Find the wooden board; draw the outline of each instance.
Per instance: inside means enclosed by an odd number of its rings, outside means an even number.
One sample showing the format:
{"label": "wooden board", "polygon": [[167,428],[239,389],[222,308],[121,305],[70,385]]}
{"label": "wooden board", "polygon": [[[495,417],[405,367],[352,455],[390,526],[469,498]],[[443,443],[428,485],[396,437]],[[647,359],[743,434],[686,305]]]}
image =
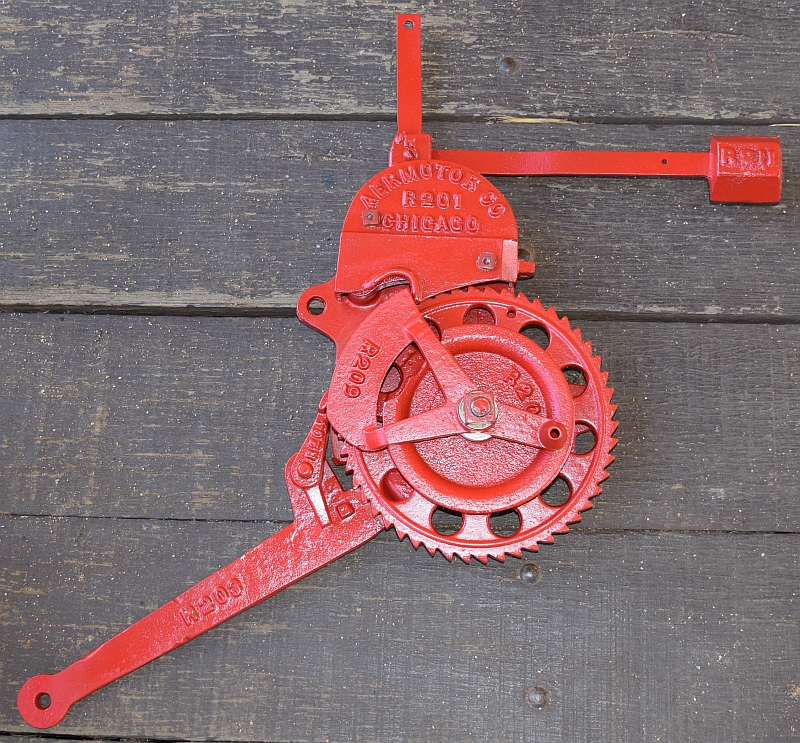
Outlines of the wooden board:
{"label": "wooden board", "polygon": [[[55,4],[39,1],[3,5],[0,38],[6,72],[0,83],[0,113],[15,115],[88,115],[329,116],[394,117],[394,13],[423,12],[425,105],[431,115],[472,118],[504,114],[589,120],[796,121],[800,115],[796,76],[799,37],[797,12],[780,1],[677,5],[665,0],[649,3],[589,3],[499,2],[461,4],[457,11],[434,2],[347,5],[331,2],[197,1],[188,6],[162,1]],[[511,58],[514,62],[503,73],[500,61]]]}
{"label": "wooden board", "polygon": [[[290,314],[301,291],[334,275],[343,216],[359,186],[384,166],[393,127],[381,123],[235,122],[0,121],[5,182],[0,204],[7,216],[0,224],[0,307],[7,309],[59,309],[157,313]],[[800,199],[793,163],[800,161],[800,137],[795,129],[768,130],[781,134],[787,173],[782,203],[775,206],[712,205],[703,180],[564,178],[497,178],[519,222],[520,245],[531,250],[538,265],[536,278],[519,286],[574,317],[692,319],[796,322],[800,315],[800,257],[796,244]],[[710,134],[765,133],[763,129],[685,127],[485,125],[437,125],[433,131],[438,146],[517,149],[602,147],[708,150]]]}
{"label": "wooden board", "polygon": [[[34,1],[0,6],[0,352],[4,361],[0,415],[0,743],[52,740],[370,741],[700,741],[795,740],[800,733],[797,496],[800,194],[798,190],[800,10],[777,0],[709,4],[631,3],[336,4],[327,2],[49,3]],[[440,148],[706,150],[711,134],[781,135],[784,155],[784,198],[777,206],[712,205],[703,181],[628,179],[496,179],[518,218],[522,246],[535,254],[537,277],[519,287],[577,320],[611,375],[621,428],[611,476],[583,521],[541,553],[484,566],[434,559],[387,533],[271,600],[78,704],[60,726],[38,735],[18,717],[13,700],[21,683],[33,673],[55,672],[275,531],[292,518],[282,476],[284,463],[301,442],[332,372],[332,345],[292,318],[298,293],[334,274],[341,221],[356,189],[383,166],[394,130],[394,12],[423,12],[425,126]],[[519,568],[528,561],[539,567],[539,583],[520,581]],[[542,709],[529,704],[537,687],[546,696]]]}
{"label": "wooden board", "polygon": [[[288,521],[291,517],[283,476],[284,463],[303,441],[332,372],[332,344],[295,320],[282,319],[16,315],[0,317],[0,352],[8,369],[5,404],[0,409],[0,471],[0,508],[3,513],[143,518]],[[609,479],[582,526],[591,529],[685,529],[797,531],[798,434],[800,330],[797,326],[586,322],[581,329],[602,356],[619,406],[619,443]]]}
{"label": "wooden board", "polygon": [[[253,741],[395,740],[616,742],[629,736],[644,740],[793,740],[798,726],[797,540],[791,535],[634,533],[568,535],[530,558],[540,569],[542,580],[532,585],[517,578],[521,560],[481,565],[448,564],[386,534],[270,600],[76,705],[55,734],[81,737]],[[53,672],[270,533],[266,525],[110,519],[5,518],[0,521],[0,588],[14,601],[2,614],[2,635],[15,652],[4,655],[0,703],[0,726],[9,733],[27,731],[12,709],[17,688],[30,673]],[[525,700],[532,686],[546,689],[549,704],[538,710]]]}

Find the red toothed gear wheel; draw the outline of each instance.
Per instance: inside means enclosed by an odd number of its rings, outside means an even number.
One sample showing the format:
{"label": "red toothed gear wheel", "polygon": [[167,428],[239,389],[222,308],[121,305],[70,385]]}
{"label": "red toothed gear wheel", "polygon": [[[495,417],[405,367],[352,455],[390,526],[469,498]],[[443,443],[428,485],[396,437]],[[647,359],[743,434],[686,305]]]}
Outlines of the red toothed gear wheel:
{"label": "red toothed gear wheel", "polygon": [[[400,538],[408,536],[416,548],[423,543],[432,555],[438,549],[448,560],[457,555],[466,561],[473,557],[485,563],[489,556],[502,560],[506,554],[521,556],[521,550],[536,550],[538,543],[552,543],[554,534],[565,533],[591,505],[590,499],[600,492],[615,442],[612,395],[598,357],[592,355],[591,344],[551,309],[505,289],[468,288],[436,296],[420,304],[419,311],[478,389],[493,391],[497,401],[560,421],[571,439],[558,450],[536,448],[480,433],[465,433],[390,445],[380,451],[365,451],[346,444],[347,465],[353,472],[353,480],[388,527],[393,525]],[[384,380],[378,403],[378,420],[386,426],[441,406],[445,399],[428,364],[413,344],[400,354]],[[442,512],[461,524],[448,530],[439,524]],[[539,335],[541,345],[528,336]]]}

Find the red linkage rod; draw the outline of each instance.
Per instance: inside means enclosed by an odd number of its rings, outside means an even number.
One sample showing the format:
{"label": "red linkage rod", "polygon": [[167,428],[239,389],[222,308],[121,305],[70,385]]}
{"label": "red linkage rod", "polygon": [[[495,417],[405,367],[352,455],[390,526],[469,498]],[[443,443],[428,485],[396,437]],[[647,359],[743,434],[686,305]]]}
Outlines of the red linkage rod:
{"label": "red linkage rod", "polygon": [[410,134],[422,134],[422,90],[421,67],[421,32],[419,15],[397,15],[397,111],[398,131]]}
{"label": "red linkage rod", "polygon": [[[554,150],[518,152],[462,150],[431,150],[430,159],[444,160],[468,167],[485,175],[528,176],[626,176],[704,178],[709,182],[711,200],[716,202],[761,203],[777,203],[780,199],[782,175],[780,140],[776,137],[711,137],[709,152],[685,152]],[[421,46],[420,17],[416,15],[398,16],[398,143],[402,141],[403,147],[392,147],[390,164],[426,156],[429,139],[421,140]]]}

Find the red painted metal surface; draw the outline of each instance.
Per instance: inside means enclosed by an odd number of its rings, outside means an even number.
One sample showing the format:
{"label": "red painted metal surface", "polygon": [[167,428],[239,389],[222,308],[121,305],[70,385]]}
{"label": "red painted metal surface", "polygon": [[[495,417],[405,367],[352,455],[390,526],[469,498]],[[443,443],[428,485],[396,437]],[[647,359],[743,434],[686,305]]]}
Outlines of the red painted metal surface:
{"label": "red painted metal surface", "polygon": [[[488,286],[438,295],[416,307],[421,319],[406,333],[415,340],[397,356],[377,394],[364,390],[367,401],[355,397],[356,418],[361,406],[364,446],[346,440],[345,451],[354,473],[354,486],[361,488],[386,524],[432,552],[485,562],[489,555],[502,561],[507,553],[519,557],[522,549],[533,550],[580,519],[606,475],[616,425],[608,380],[590,346],[564,318],[502,285]],[[437,508],[460,515],[461,523],[455,533],[443,533],[435,525]],[[513,516],[519,524],[513,533],[495,532],[491,523],[502,514]],[[539,328],[549,340],[545,349],[521,333],[524,328]],[[385,302],[387,307],[396,303],[412,304],[407,292]],[[336,374],[331,389],[331,415],[337,390]],[[336,371],[350,363],[346,353]]]}
{"label": "red painted metal surface", "polygon": [[509,152],[457,150],[432,150],[432,157],[460,164],[487,175],[636,176],[703,178],[708,179],[711,200],[716,202],[763,203],[776,203],[780,201],[782,174],[780,142],[778,137],[739,136],[735,137],[711,137],[710,152],[597,151],[555,151]]}
{"label": "red painted metal surface", "polygon": [[291,457],[286,467],[286,481],[294,512],[293,523],[94,650],[59,673],[37,675],[24,684],[18,695],[18,708],[24,719],[34,727],[47,728],[60,722],[72,704],[111,682],[200,635],[365,543],[381,531],[368,506],[352,491],[345,492],[324,458],[329,432],[324,398],[315,421],[300,451]]}
{"label": "red painted metal surface", "polygon": [[[34,676],[20,690],[17,707],[28,724],[43,728],[58,724],[74,702],[208,630],[357,547],[386,528],[450,559],[501,560],[552,541],[589,508],[612,459],[615,405],[598,357],[565,318],[513,292],[516,279],[533,275],[534,263],[519,259],[517,225],[507,200],[483,175],[628,175],[708,178],[712,200],[771,203],[780,197],[781,159],[778,139],[754,137],[712,137],[710,153],[545,151],[518,153],[431,149],[431,137],[422,131],[421,43],[419,15],[397,17],[398,69],[398,133],[390,147],[389,165],[358,191],[344,220],[335,278],[304,291],[297,306],[298,317],[336,342],[337,360],[330,386],[302,448],[286,464],[286,480],[295,516],[292,524],[59,673]],[[344,463],[353,474],[353,488],[344,491],[332,468]],[[436,521],[441,512],[459,522],[449,530]],[[539,345],[526,335],[535,328],[545,340]]]}

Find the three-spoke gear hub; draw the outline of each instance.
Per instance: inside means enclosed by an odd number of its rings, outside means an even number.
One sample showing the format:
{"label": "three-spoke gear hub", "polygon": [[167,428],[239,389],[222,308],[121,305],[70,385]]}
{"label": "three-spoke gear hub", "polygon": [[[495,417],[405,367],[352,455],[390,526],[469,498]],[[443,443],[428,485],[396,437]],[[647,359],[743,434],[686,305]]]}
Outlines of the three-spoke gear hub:
{"label": "three-spoke gear hub", "polygon": [[[553,542],[553,534],[567,532],[567,525],[580,520],[580,512],[589,508],[612,457],[615,406],[610,403],[612,392],[589,343],[551,310],[506,290],[476,288],[438,296],[419,305],[420,312],[475,388],[455,403],[463,430],[438,436],[426,434],[424,426],[412,425],[451,405],[426,360],[413,343],[398,356],[384,380],[377,403],[377,417],[386,431],[409,431],[402,440],[375,451],[345,446],[355,482],[387,525],[433,553],[438,549],[448,558],[503,559],[505,554],[520,555],[522,549],[535,550],[538,542]],[[531,421],[543,422],[535,447],[517,430]],[[516,429],[503,422],[513,417]]]}

